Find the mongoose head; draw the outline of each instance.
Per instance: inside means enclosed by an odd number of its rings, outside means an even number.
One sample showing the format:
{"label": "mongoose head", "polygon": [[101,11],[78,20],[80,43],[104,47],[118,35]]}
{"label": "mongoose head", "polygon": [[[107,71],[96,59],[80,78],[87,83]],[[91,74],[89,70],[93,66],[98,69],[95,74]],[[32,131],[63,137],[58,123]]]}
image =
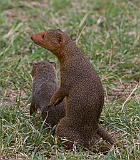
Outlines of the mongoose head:
{"label": "mongoose head", "polygon": [[55,74],[56,72],[56,64],[53,62],[37,62],[39,63],[34,63],[33,66],[31,73],[32,77],[34,78],[40,75],[44,76],[43,75],[45,76],[46,74],[53,73]]}
{"label": "mongoose head", "polygon": [[47,30],[47,31],[36,34],[32,36],[31,37],[31,38],[34,42],[35,43],[40,46],[50,51],[54,54],[56,55],[61,52],[67,43],[67,39],[69,39],[70,41],[70,39],[65,33],[58,29],[56,30],[54,30],[50,29],[52,30]]}

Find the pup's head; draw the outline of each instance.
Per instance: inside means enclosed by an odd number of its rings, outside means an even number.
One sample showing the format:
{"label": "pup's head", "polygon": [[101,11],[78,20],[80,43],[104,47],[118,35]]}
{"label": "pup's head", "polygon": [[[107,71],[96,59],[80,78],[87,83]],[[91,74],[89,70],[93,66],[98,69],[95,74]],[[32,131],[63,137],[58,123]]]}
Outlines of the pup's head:
{"label": "pup's head", "polygon": [[41,76],[39,75],[46,77],[46,75],[49,76],[47,75],[54,73],[52,74],[56,74],[56,64],[53,62],[37,62],[39,63],[34,63],[32,69],[31,74],[33,78],[36,77]]}

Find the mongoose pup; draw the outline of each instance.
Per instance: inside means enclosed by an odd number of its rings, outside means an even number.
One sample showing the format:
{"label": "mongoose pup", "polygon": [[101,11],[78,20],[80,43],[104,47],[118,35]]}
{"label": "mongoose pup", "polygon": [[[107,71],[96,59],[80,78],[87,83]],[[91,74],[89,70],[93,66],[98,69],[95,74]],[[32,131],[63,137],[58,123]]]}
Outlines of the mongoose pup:
{"label": "mongoose pup", "polygon": [[49,107],[50,106],[54,105],[60,102],[66,97],[66,113],[65,117],[61,119],[57,126],[56,131],[56,135],[60,138],[66,137],[69,141],[76,142],[82,146],[87,148],[91,148],[95,143],[99,136],[100,135],[103,139],[107,140],[111,144],[115,143],[114,142],[111,136],[103,128],[99,127],[99,120],[102,110],[104,103],[104,93],[100,78],[99,77],[94,69],[82,52],[70,38],[67,34],[58,29],[59,30],[48,30],[45,32],[39,33],[32,36],[31,39],[38,45],[45,48],[53,53],[58,59],[60,63],[60,74],[61,82],[60,86],[57,91],[53,95],[49,103]]}
{"label": "mongoose pup", "polygon": [[58,123],[60,119],[64,117],[65,115],[65,103],[63,102],[58,105],[55,107],[51,107],[49,108],[47,107],[51,97],[57,89],[58,87],[56,76],[56,68],[55,70],[56,64],[53,62],[37,62],[39,63],[34,63],[33,66],[31,73],[33,79],[32,92],[32,99],[30,107],[30,115],[31,115],[39,109],[41,113],[42,119],[46,121],[44,122],[48,124],[52,127]]}

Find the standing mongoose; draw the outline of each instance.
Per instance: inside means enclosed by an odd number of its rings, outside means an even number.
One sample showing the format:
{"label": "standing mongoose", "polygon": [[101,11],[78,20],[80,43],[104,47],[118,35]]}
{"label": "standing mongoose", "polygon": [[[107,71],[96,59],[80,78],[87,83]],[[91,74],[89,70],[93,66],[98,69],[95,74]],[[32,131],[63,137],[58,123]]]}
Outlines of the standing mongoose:
{"label": "standing mongoose", "polygon": [[104,91],[99,77],[94,69],[90,63],[81,51],[76,45],[70,38],[67,34],[58,29],[59,30],[48,30],[44,32],[39,33],[32,36],[31,39],[38,45],[45,48],[53,53],[58,59],[60,63],[60,74],[61,82],[60,86],[50,99],[49,106],[57,104],[63,100],[66,96],[66,113],[65,117],[61,119],[57,126],[56,130],[56,134],[58,138],[67,138],[69,141],[76,142],[82,146],[88,148],[94,145],[100,134],[100,136],[111,144],[115,143],[110,135],[103,128],[99,126],[99,120],[102,110],[104,103]]}
{"label": "standing mongoose", "polygon": [[51,97],[57,89],[58,87],[56,76],[56,68],[55,70],[56,64],[53,62],[37,62],[39,63],[34,63],[33,66],[31,73],[33,79],[32,92],[32,99],[30,107],[30,115],[31,115],[39,109],[41,113],[42,119],[45,120],[45,123],[51,125],[51,127],[52,127],[58,123],[60,119],[64,117],[65,115],[65,103],[63,102],[59,104],[55,107],[51,107],[49,108],[47,107]]}

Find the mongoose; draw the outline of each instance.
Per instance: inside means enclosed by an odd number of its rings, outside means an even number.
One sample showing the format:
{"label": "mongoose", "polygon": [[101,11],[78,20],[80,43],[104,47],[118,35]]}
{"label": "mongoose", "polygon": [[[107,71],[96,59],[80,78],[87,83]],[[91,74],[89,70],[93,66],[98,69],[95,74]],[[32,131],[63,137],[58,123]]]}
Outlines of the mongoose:
{"label": "mongoose", "polygon": [[31,73],[33,79],[32,92],[32,99],[30,107],[30,115],[31,115],[39,109],[41,113],[41,115],[46,124],[48,124],[52,127],[58,123],[60,119],[64,117],[65,115],[65,103],[63,102],[58,105],[55,107],[51,107],[49,108],[47,107],[51,97],[57,89],[58,87],[56,76],[56,68],[55,70],[56,64],[53,62],[37,62],[39,63],[34,63],[33,66]]}
{"label": "mongoose", "polygon": [[88,148],[94,145],[100,134],[100,136],[111,144],[115,143],[110,135],[103,128],[99,126],[99,120],[102,110],[104,103],[104,91],[99,77],[94,69],[82,52],[70,38],[67,34],[58,29],[59,30],[50,30],[33,35],[31,38],[36,44],[48,50],[54,54],[58,59],[60,63],[60,74],[61,82],[60,86],[57,90],[53,95],[49,103],[49,106],[55,105],[55,103],[60,103],[66,96],[66,113],[65,117],[61,119],[57,126],[56,131],[57,138],[61,138],[66,137],[69,141],[76,142],[82,146]]}

